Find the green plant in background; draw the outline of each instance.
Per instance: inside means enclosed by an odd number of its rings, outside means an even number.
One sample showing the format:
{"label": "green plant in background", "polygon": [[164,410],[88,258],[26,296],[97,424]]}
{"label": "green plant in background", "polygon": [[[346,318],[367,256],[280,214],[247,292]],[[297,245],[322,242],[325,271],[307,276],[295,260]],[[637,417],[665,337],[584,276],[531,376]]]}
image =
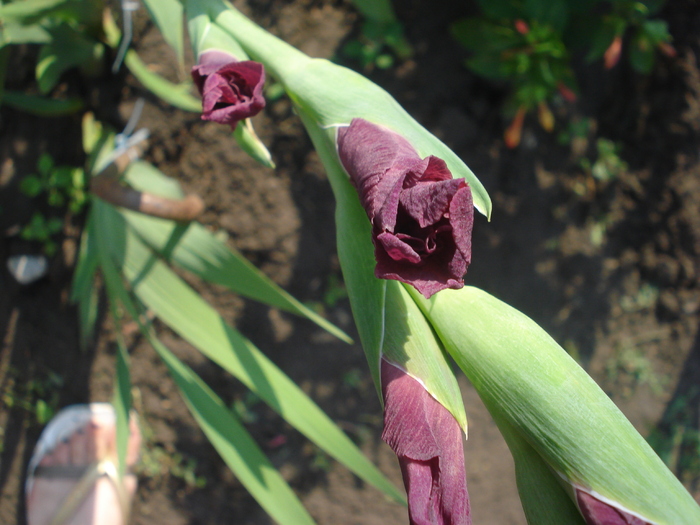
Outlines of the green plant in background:
{"label": "green plant in background", "polygon": [[504,83],[510,92],[503,111],[513,119],[503,135],[507,147],[516,147],[520,142],[525,116],[532,111],[536,111],[540,125],[549,132],[554,128],[554,117],[548,105],[558,97],[570,102],[576,100],[577,86],[572,67],[572,54],[583,49],[589,62],[603,58],[606,68],[612,68],[619,60],[623,47],[623,40],[629,40],[628,55],[632,67],[641,73],[650,73],[658,49],[668,55],[675,53],[670,44],[671,39],[665,21],[649,18],[657,14],[663,4],[663,0],[650,1],[558,0],[529,0],[522,2],[511,0],[479,0],[481,15],[456,21],[451,28],[454,37],[473,54],[466,62],[468,68],[484,78]]}
{"label": "green plant in background", "polygon": [[651,445],[669,467],[678,474],[681,479],[690,481],[697,478],[700,473],[700,423],[697,409],[700,390],[697,386],[691,386],[682,395],[678,395],[669,405],[659,425],[649,436],[649,441]]}
{"label": "green plant in background", "polygon": [[40,44],[38,59],[35,68],[38,94],[4,91],[0,96],[2,102],[21,110],[28,111],[44,116],[53,116],[79,111],[83,106],[83,101],[78,98],[62,95],[54,97],[48,96],[57,85],[62,74],[69,69],[78,68],[86,76],[93,76],[101,70],[104,49],[99,40],[101,33],[101,15],[102,3],[97,1],[57,0],[27,0],[7,3],[0,6],[0,18],[2,25],[0,32],[0,47],[5,53],[7,45]]}
{"label": "green plant in background", "polygon": [[[37,83],[36,92],[24,93],[4,89],[0,95],[0,101],[16,109],[42,116],[59,116],[80,111],[86,106],[82,99],[67,95],[56,88],[65,72],[77,68],[84,77],[93,78],[105,73],[105,57],[110,50],[115,50],[119,47],[122,36],[103,0],[21,0],[0,5],[0,19],[2,26],[0,33],[0,50],[5,53],[10,45],[37,44],[40,48],[35,70]],[[133,50],[126,52],[125,65],[145,87],[167,102],[181,109],[197,112],[201,109],[198,101],[190,93],[192,86],[190,79],[180,84],[174,84],[149,70]],[[173,26],[168,35],[177,29]]]}
{"label": "green plant in background", "polygon": [[[20,183],[20,191],[29,197],[44,199],[48,205],[61,211],[66,210],[72,214],[80,213],[87,201],[86,190],[85,171],[81,168],[64,166],[60,167],[55,166],[52,157],[47,154],[42,154],[37,163],[37,173],[25,176]],[[23,239],[42,243],[44,254],[51,256],[56,252],[57,246],[55,236],[62,231],[64,222],[61,218],[55,216],[49,217],[37,210],[27,224],[22,227],[20,235]]]}
{"label": "green plant in background", "polygon": [[49,154],[42,154],[37,163],[37,174],[31,174],[24,177],[20,183],[20,190],[29,197],[35,197],[44,194],[46,201],[50,206],[59,207],[66,207],[71,213],[76,214],[81,211],[86,202],[86,185],[84,169],[75,167],[56,167],[52,158]]}
{"label": "green plant in background", "polygon": [[44,425],[51,419],[58,409],[60,388],[64,385],[64,378],[50,370],[36,378],[23,384],[17,381],[19,371],[15,369],[9,369],[0,397],[2,404],[9,409],[19,408],[29,413],[33,416],[35,424]]}
{"label": "green plant in background", "polygon": [[675,50],[670,44],[671,38],[665,21],[651,18],[659,13],[666,0],[647,0],[643,1],[627,0],[614,0],[607,2],[595,2],[602,5],[602,14],[593,13],[593,9],[583,13],[576,21],[576,33],[587,50],[587,60],[592,61],[603,58],[605,67],[610,70],[618,63],[623,53],[624,42],[627,41],[627,56],[631,66],[639,73],[647,74],[651,72],[657,50],[669,56],[675,56]]}
{"label": "green plant in background", "polygon": [[[66,209],[75,214],[80,212],[86,201],[84,172],[81,168],[67,167],[55,167],[51,156],[47,154],[42,154],[39,159],[37,165],[37,174],[31,174],[24,177],[20,183],[20,191],[31,198],[43,198],[48,205],[54,208],[62,210]],[[61,218],[54,216],[48,217],[39,211],[35,211],[28,223],[21,228],[20,237],[26,240],[39,242],[42,246],[44,253],[49,256],[53,255],[57,248],[55,237],[62,231],[64,222]]]}
{"label": "green plant in background", "polygon": [[598,138],[596,142],[597,156],[595,161],[592,165],[584,163],[582,164],[584,168],[588,167],[592,176],[596,179],[602,182],[609,182],[615,180],[623,173],[627,171],[628,167],[627,163],[619,157],[620,149],[619,145],[608,139],[602,138]]}
{"label": "green plant in background", "polygon": [[57,217],[52,217],[48,218],[40,212],[35,212],[32,216],[28,224],[24,225],[20,232],[20,237],[25,240],[37,242],[41,244],[43,252],[48,256],[54,255],[57,249],[56,236],[63,230],[63,220]]}
{"label": "green plant in background", "polygon": [[611,383],[624,385],[622,393],[623,397],[629,397],[639,385],[647,385],[655,396],[662,395],[665,387],[668,383],[668,378],[657,373],[654,369],[652,362],[638,348],[626,346],[618,349],[613,357],[609,359],[605,366],[606,379]]}
{"label": "green plant in background", "polygon": [[515,116],[504,136],[507,146],[512,147],[519,145],[525,114],[536,109],[540,125],[549,132],[554,128],[554,117],[547,103],[558,93],[568,100],[575,99],[576,84],[570,62],[570,54],[564,42],[564,31],[569,18],[567,2],[530,2],[518,3],[508,0],[490,2],[485,0],[479,2],[483,15],[460,20],[451,25],[452,35],[474,55],[466,61],[467,67],[484,78],[507,83],[510,89],[510,95],[505,105],[504,112]]}
{"label": "green plant in background", "polygon": [[394,57],[389,53],[385,52],[385,48],[389,48],[395,56],[402,60],[409,58],[413,52],[412,48],[405,36],[403,27],[397,18],[390,0],[353,0],[354,5],[364,18],[360,34],[356,40],[351,40],[343,47],[342,52],[345,56],[359,61],[363,69],[370,69],[375,66],[381,69],[386,69],[394,66]]}
{"label": "green plant in background", "polygon": [[359,62],[364,69],[368,70],[374,67],[381,69],[386,69],[394,66],[394,57],[384,49],[388,47],[401,61],[411,57],[413,51],[404,34],[403,26],[397,19],[390,0],[353,0],[353,4],[365,19],[362,25],[361,32],[357,39],[349,41],[342,49],[342,54]]}

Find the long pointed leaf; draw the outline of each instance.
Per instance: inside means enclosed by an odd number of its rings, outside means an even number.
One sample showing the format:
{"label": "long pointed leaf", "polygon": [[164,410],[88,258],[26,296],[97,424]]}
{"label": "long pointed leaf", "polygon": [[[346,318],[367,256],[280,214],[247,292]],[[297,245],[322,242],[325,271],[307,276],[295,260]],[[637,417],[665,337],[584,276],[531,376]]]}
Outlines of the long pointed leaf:
{"label": "long pointed leaf", "polygon": [[[125,287],[112,259],[118,252],[106,247],[106,237],[102,237],[100,258],[111,301],[111,307],[116,325],[119,330],[119,319],[116,313],[117,304],[121,303],[134,319],[138,321],[142,332],[166,364],[178,386],[188,407],[207,437],[234,473],[250,493],[271,516],[284,525],[309,525],[314,523],[301,503],[279,473],[271,464],[242,425],[223,403],[196,374],[179,360],[139,322],[140,314]],[[117,415],[117,436],[120,470],[124,472],[129,429],[128,419],[130,403],[128,357],[122,338],[118,331],[117,378],[115,387],[114,404]],[[126,227],[121,218],[106,205],[98,201],[96,205],[98,218],[96,228],[100,234],[113,234]]]}
{"label": "long pointed leaf", "polygon": [[202,112],[201,102],[191,95],[189,91],[191,87],[190,83],[176,84],[172,83],[159,75],[149,70],[134,50],[129,50],[125,56],[124,63],[132,73],[145,87],[156,95],[175,107],[188,111],[195,112]]}
{"label": "long pointed leaf", "polygon": [[184,66],[184,31],[183,22],[184,8],[181,2],[177,0],[144,0],[144,4],[149,12],[152,19],[160,31],[165,41],[172,47],[176,54],[177,60],[182,69]]}
{"label": "long pointed leaf", "polygon": [[[404,502],[403,496],[377,469],[311,399],[252,344],[224,321],[215,310],[179,278],[144,245],[134,233],[129,231],[124,252],[119,242],[111,246],[112,257],[123,262],[123,270],[135,293],[144,304],[182,337],[197,347],[208,357],[238,378],[292,425],[332,456],[336,458],[361,478],[378,488],[396,501]],[[110,220],[119,221],[124,219],[113,209],[100,201],[95,201],[104,214],[114,215]]]}
{"label": "long pointed leaf", "polygon": [[176,382],[190,411],[210,441],[235,475],[270,516],[280,523],[286,525],[300,525],[313,524],[314,521],[279,473],[272,465],[240,422],[208,386],[189,368],[179,360],[157,340],[150,338],[151,343],[168,367],[171,375]]}
{"label": "long pointed leaf", "polygon": [[77,303],[78,307],[80,338],[81,347],[85,348],[94,331],[94,327],[97,316],[97,294],[94,281],[99,261],[96,247],[90,231],[93,223],[92,214],[87,219],[82,236],[77,265],[74,272],[71,290],[71,301]]}
{"label": "long pointed leaf", "polygon": [[[340,329],[305,306],[273,282],[243,256],[196,222],[185,225],[172,221],[151,217],[126,210],[121,210],[129,224],[148,245],[168,260],[209,282],[222,285],[244,296],[306,318],[345,342],[351,343],[352,339]],[[125,177],[134,188],[171,198],[182,198],[182,193],[175,181],[167,177],[147,163],[137,162],[131,165]]]}

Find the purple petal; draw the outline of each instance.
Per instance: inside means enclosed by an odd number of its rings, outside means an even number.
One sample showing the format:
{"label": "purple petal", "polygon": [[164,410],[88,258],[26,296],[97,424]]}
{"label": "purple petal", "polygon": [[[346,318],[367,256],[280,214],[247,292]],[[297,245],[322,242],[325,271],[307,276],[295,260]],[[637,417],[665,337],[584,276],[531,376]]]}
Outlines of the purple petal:
{"label": "purple petal", "polygon": [[408,171],[421,163],[421,159],[407,140],[388,129],[371,123],[363,119],[354,119],[349,127],[340,128],[338,132],[338,146],[340,159],[358,190],[363,206],[372,220],[388,198],[396,191],[396,186],[401,187]]}
{"label": "purple petal", "polygon": [[399,368],[382,359],[381,366],[381,377],[384,402],[384,430],[381,438],[394,450],[398,457],[408,497],[410,525],[470,525],[471,521],[464,462],[462,432],[457,422],[447,409],[432,397],[418,381]]}
{"label": "purple petal", "polygon": [[419,263],[421,259],[419,254],[413,249],[409,243],[394,234],[387,232],[383,232],[377,236],[377,241],[380,242],[388,256],[395,261],[405,261],[414,264]]}
{"label": "purple petal", "polygon": [[219,50],[211,49],[205,51],[200,54],[198,62],[192,69],[193,73],[195,70],[198,76],[194,80],[201,93],[201,87],[198,80],[212,74],[225,65],[238,62],[238,60],[232,55],[226,52]]}
{"label": "purple petal", "polygon": [[192,68],[191,72],[193,80],[202,96],[203,113],[202,119],[230,125],[233,130],[239,121],[255,115],[265,107],[265,100],[262,93],[265,77],[263,65],[253,61],[237,61],[231,56],[219,51],[206,51],[200,57],[200,63]]}
{"label": "purple petal", "polygon": [[578,507],[587,525],[652,525],[651,523],[602,501],[589,493],[577,488],[576,492]]}
{"label": "purple petal", "polygon": [[433,156],[422,159],[406,139],[390,130],[361,119],[353,119],[350,126],[338,130],[338,151],[340,159],[357,190],[362,204],[373,226],[372,233],[377,263],[375,274],[378,278],[395,279],[412,285],[427,297],[446,288],[461,288],[464,284],[463,278],[471,259],[471,233],[473,225],[473,204],[470,190],[464,179],[453,179],[444,161]]}
{"label": "purple petal", "polygon": [[400,198],[400,202],[408,214],[417,221],[421,229],[436,223],[448,212],[453,197],[464,183],[463,179],[451,179],[442,181],[419,182],[414,186],[403,191]]}

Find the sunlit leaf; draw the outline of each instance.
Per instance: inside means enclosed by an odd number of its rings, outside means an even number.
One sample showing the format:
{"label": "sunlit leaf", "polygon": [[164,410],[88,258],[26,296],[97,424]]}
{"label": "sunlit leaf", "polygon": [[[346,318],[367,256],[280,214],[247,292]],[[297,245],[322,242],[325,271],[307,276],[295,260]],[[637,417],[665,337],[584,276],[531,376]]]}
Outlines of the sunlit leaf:
{"label": "sunlit leaf", "polygon": [[122,265],[124,274],[138,298],[163,321],[182,337],[198,348],[207,356],[239,379],[292,425],[332,456],[340,461],[361,478],[378,488],[397,501],[404,501],[403,495],[376,469],[342,431],[299,388],[252,344],[224,321],[219,314],[177,276],[143,244],[133,232],[129,232],[117,210],[96,199],[95,204],[101,220],[112,225],[109,244],[105,248],[115,262]]}
{"label": "sunlit leaf", "polygon": [[181,68],[184,67],[184,36],[183,15],[184,9],[182,3],[177,0],[144,0],[144,4],[148,10],[152,19],[162,34],[164,39],[174,50]]}
{"label": "sunlit leaf", "polygon": [[124,62],[132,73],[146,88],[165,101],[174,106],[181,109],[198,113],[202,111],[201,101],[190,95],[191,83],[174,84],[157,74],[152,72],[141,60],[134,50],[129,50],[125,56]]}
{"label": "sunlit leaf", "polygon": [[[207,281],[225,286],[237,293],[258,301],[307,318],[343,341],[352,342],[348,335],[302,304],[272,281],[240,254],[210,232],[200,224],[195,222],[185,225],[124,210],[122,212],[130,224],[144,241],[167,259]],[[127,179],[135,188],[171,198],[181,198],[183,194],[174,180],[167,177],[147,163],[137,162],[131,165],[126,175]]]}
{"label": "sunlit leaf", "polygon": [[274,468],[238,419],[225,405],[222,401],[193,371],[179,360],[157,340],[150,338],[151,343],[168,367],[171,375],[178,386],[189,409],[206,436],[235,475],[269,515],[279,523],[286,525],[300,525],[313,524],[314,521],[276,469]]}
{"label": "sunlit leaf", "polygon": [[84,101],[80,98],[53,99],[42,96],[32,95],[14,91],[6,90],[3,95],[2,103],[20,111],[43,117],[54,117],[67,115],[75,113],[84,108]]}

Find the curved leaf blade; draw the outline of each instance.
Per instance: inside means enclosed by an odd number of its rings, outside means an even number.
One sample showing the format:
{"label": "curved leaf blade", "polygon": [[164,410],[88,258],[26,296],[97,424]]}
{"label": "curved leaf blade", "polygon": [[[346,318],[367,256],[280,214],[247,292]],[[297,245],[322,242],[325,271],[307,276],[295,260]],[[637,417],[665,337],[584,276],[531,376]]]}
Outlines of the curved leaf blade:
{"label": "curved leaf blade", "polygon": [[[224,321],[219,314],[177,276],[144,245],[132,230],[126,229],[127,238],[124,252],[115,251],[112,256],[118,261],[123,255],[123,271],[137,297],[161,319],[182,337],[198,348],[204,354],[240,380],[292,425],[329,454],[345,465],[358,476],[379,489],[397,502],[405,503],[404,497],[359,450],[354,444],[303,391],[252,344]],[[124,221],[115,210],[100,202],[105,210],[110,210],[114,220]]]}

